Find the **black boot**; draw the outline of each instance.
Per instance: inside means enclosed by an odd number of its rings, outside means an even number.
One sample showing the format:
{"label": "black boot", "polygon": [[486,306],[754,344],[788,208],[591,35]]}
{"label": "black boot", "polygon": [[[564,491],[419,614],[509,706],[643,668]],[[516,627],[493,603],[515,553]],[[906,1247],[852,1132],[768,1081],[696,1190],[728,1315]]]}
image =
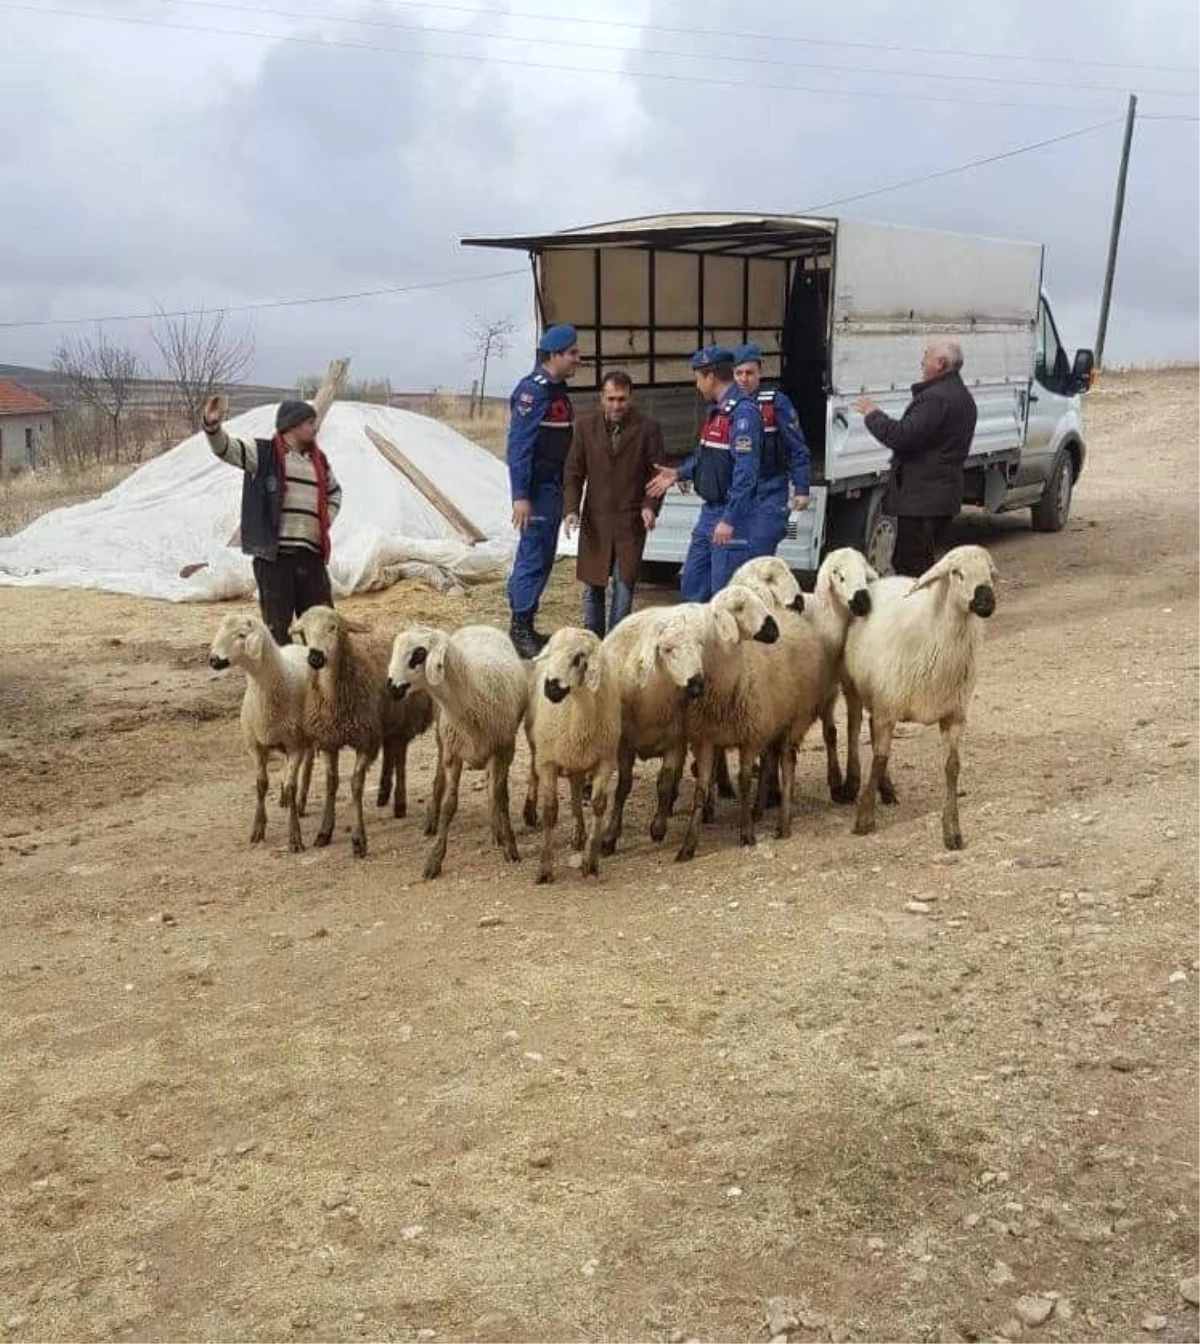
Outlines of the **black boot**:
{"label": "black boot", "polygon": [[534,630],[532,614],[520,615],[513,613],[510,625],[510,638],[519,656],[524,659],[533,659],[539,654],[547,641],[547,637],[542,636]]}

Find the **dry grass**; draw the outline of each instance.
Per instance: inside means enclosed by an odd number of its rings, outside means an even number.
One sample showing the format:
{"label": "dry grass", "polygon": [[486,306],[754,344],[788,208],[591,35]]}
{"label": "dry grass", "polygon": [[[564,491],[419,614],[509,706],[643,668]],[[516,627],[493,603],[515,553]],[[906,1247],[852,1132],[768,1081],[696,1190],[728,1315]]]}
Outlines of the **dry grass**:
{"label": "dry grass", "polygon": [[504,457],[508,419],[507,406],[489,404],[484,406],[476,417],[471,418],[460,405],[432,406],[428,414],[499,457]]}
{"label": "dry grass", "polygon": [[52,467],[0,478],[0,535],[11,535],[21,530],[41,515],[53,509],[81,503],[96,497],[118,484],[135,470],[139,464],[124,463],[115,465],[103,464],[74,470]]}

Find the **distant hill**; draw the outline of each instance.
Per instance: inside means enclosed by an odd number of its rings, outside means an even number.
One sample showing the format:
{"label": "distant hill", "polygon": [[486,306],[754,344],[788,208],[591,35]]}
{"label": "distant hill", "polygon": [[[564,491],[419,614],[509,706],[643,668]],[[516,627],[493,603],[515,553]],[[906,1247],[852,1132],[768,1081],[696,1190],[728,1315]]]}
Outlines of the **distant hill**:
{"label": "distant hill", "polygon": [[[67,389],[64,380],[54,371],[25,366],[0,363],[0,376],[15,382],[56,405],[63,400]],[[243,384],[227,389],[231,411],[240,412],[268,402],[296,396],[294,387],[285,388],[262,385]],[[161,408],[169,401],[171,385],[162,379],[138,379],[132,400],[135,406],[145,408]]]}

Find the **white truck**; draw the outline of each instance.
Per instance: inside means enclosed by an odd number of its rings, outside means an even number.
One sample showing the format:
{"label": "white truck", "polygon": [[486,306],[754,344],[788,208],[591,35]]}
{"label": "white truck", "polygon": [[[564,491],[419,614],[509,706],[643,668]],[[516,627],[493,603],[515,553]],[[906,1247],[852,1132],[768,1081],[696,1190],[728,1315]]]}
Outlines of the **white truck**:
{"label": "white truck", "polygon": [[[585,361],[574,387],[597,387],[604,372],[621,367],[634,379],[639,406],[661,421],[672,456],[692,451],[703,411],[694,390],[688,359],[701,344],[755,342],[764,349],[764,381],[783,387],[796,405],[813,460],[810,508],[792,514],[779,554],[797,571],[812,572],[828,548],[854,544],[884,572],[889,568],[896,527],[883,508],[890,453],[870,436],[852,403],[866,393],[894,417],[903,413],[929,336],[950,334],[964,350],[963,377],[979,407],[977,429],[964,470],[965,502],[993,513],[1029,507],[1036,530],[1059,531],[1068,519],[1073,486],[1086,462],[1079,398],[1092,381],[1093,353],[1083,348],[1068,360],[1042,289],[1043,247],[1037,244],[846,220],[777,215],[683,214],[630,219],[544,235],[463,239],[465,245],[524,250],[531,260],[538,323],[573,322]],[[670,492],[645,554],[648,568],[682,563],[699,506],[696,496]]]}

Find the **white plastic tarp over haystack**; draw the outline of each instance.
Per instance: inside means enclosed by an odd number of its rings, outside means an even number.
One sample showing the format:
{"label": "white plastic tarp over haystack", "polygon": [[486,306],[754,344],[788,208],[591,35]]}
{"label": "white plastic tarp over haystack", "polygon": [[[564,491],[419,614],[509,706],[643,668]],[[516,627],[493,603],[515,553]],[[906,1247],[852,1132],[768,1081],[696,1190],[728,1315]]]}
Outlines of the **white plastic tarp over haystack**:
{"label": "white plastic tarp over haystack", "polygon": [[[343,488],[343,504],[332,530],[331,578],[336,595],[385,587],[406,576],[445,588],[504,576],[515,545],[506,467],[496,457],[443,424],[418,414],[373,404],[334,401],[322,425],[319,440]],[[203,434],[196,434],[145,466],[97,500],[47,513],[12,538],[0,538],[0,584],[88,588],[177,601],[225,599],[254,592],[251,563],[231,541],[239,527],[242,472],[214,458]],[[472,545],[422,492],[386,458],[365,432],[368,426],[388,441],[455,506],[487,540]],[[253,439],[271,437],[276,407],[272,404],[241,414],[226,423],[230,434]]]}

